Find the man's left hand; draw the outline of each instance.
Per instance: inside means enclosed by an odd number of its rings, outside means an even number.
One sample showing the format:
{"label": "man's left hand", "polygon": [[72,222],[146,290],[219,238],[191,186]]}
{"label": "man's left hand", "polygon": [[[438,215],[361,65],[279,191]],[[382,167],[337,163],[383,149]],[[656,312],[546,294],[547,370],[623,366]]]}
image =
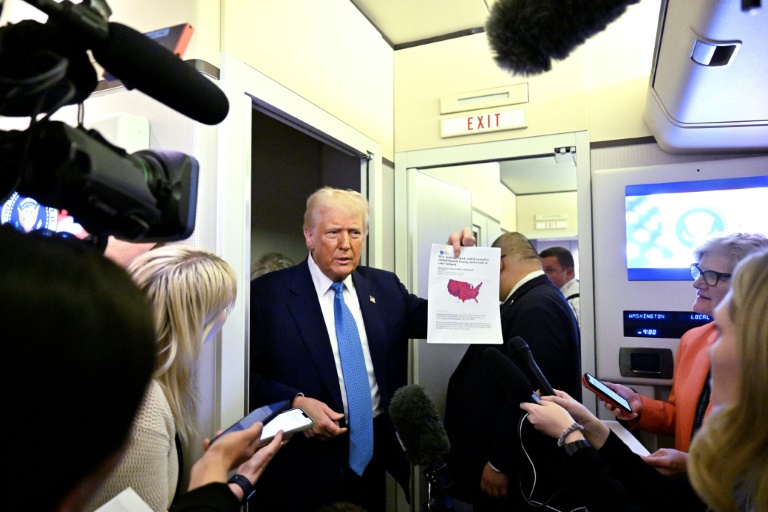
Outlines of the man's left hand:
{"label": "man's left hand", "polygon": [[481,482],[481,490],[486,494],[495,498],[507,498],[507,488],[509,484],[509,477],[502,473],[496,471],[491,467],[490,463],[487,463],[483,470]]}
{"label": "man's left hand", "polygon": [[454,249],[454,256],[456,257],[460,256],[461,246],[476,246],[476,240],[470,227],[464,227],[461,232],[450,234],[447,244],[452,245]]}

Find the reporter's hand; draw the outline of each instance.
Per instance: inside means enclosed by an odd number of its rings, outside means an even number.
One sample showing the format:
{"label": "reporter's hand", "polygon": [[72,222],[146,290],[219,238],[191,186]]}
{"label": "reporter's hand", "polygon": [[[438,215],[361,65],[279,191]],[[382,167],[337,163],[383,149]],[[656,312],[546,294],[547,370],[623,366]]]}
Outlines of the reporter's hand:
{"label": "reporter's hand", "polygon": [[[270,443],[257,450],[249,459],[238,467],[237,473],[249,479],[250,483],[255,485],[269,463],[279,450],[287,441],[283,442],[283,431],[281,430],[275,436]],[[235,484],[231,484],[230,488],[240,502],[245,498],[242,488]]]}
{"label": "reporter's hand", "polygon": [[629,413],[617,407],[612,403],[604,400],[600,395],[597,395],[598,399],[604,402],[605,408],[611,412],[616,417],[621,420],[632,420],[638,418],[642,411],[643,405],[639,394],[627,387],[619,384],[604,381],[605,385],[617,393],[628,401],[633,412]]}
{"label": "reporter's hand", "polygon": [[581,424],[584,428],[584,436],[594,448],[600,449],[607,439],[611,430],[582,404],[563,391],[559,390],[555,390],[556,396],[547,396],[541,397],[542,402],[552,402],[564,408],[577,423]]}
{"label": "reporter's hand", "polygon": [[662,448],[647,456],[642,456],[643,460],[662,474],[669,477],[675,477],[687,473],[687,469],[689,454],[674,449]]}
{"label": "reporter's hand", "polygon": [[298,396],[294,399],[293,406],[300,408],[306,412],[312,419],[314,423],[312,428],[304,431],[305,438],[316,438],[322,440],[328,440],[347,432],[348,428],[340,428],[339,421],[344,418],[344,413],[339,413],[334,411],[324,403],[315,399],[303,396]]}
{"label": "reporter's hand", "polygon": [[566,409],[551,401],[546,401],[542,400],[540,404],[526,402],[520,404],[520,407],[528,413],[527,420],[533,425],[535,429],[557,440],[564,430],[574,423],[574,419]]}
{"label": "reporter's hand", "polygon": [[454,252],[454,256],[458,257],[460,254],[462,246],[476,246],[476,240],[470,227],[464,227],[460,233],[450,233],[447,244],[453,246]]}
{"label": "reporter's hand", "polygon": [[480,486],[482,491],[486,494],[495,498],[503,498],[507,497],[507,490],[509,483],[509,477],[502,473],[496,471],[491,468],[490,463],[487,463],[483,470]]}
{"label": "reporter's hand", "polygon": [[542,401],[550,401],[559,405],[565,409],[571,415],[574,420],[585,427],[585,428],[596,422],[601,421],[593,414],[580,402],[572,398],[570,395],[563,391],[559,390],[555,390],[556,396],[547,396],[541,397]]}
{"label": "reporter's hand", "polygon": [[[247,461],[259,450],[261,441],[262,424],[257,422],[247,429],[230,433],[218,439],[213,445],[208,438],[203,441],[204,455],[191,467],[189,490],[214,482],[227,482],[229,470]],[[270,454],[267,461],[272,459]],[[279,449],[279,440],[276,445]],[[282,433],[279,439],[282,440]]]}

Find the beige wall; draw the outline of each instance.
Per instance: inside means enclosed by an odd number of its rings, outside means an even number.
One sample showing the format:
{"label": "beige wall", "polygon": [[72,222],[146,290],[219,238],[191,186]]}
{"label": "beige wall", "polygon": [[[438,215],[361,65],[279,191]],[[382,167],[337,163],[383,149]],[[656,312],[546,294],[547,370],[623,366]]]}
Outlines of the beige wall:
{"label": "beige wall", "polygon": [[[578,48],[564,61],[554,63],[551,72],[528,78],[513,75],[499,68],[493,59],[485,34],[478,34],[397,51],[395,55],[395,145],[398,152],[569,132],[588,129],[591,141],[615,140],[651,135],[642,118],[651,66],[660,0],[642,0],[639,4],[630,6],[623,16]],[[440,120],[449,116],[441,116],[439,100],[443,96],[529,82],[528,128],[440,139]]]}
{"label": "beige wall", "polygon": [[394,161],[393,120],[393,50],[349,0],[223,0],[223,50],[286,87],[382,145],[383,157]]}
{"label": "beige wall", "polygon": [[[578,236],[577,202],[577,193],[573,192],[525,195],[517,196],[517,231],[532,239],[569,238],[574,238]],[[537,229],[535,225],[535,215],[560,215],[567,216],[564,228],[550,229]]]}
{"label": "beige wall", "polygon": [[502,215],[500,225],[501,229],[505,231],[517,231],[517,196],[507,188],[504,186],[499,186],[500,190],[500,198]]}
{"label": "beige wall", "polygon": [[[499,67],[492,58],[485,33],[477,34],[402,50],[395,52],[395,145],[398,152],[501,140],[583,130],[587,129],[587,102],[584,52],[580,48],[569,58],[555,65],[550,73],[530,78],[513,76]],[[440,97],[461,93],[524,83],[529,83],[529,101],[527,107],[528,128],[440,139],[440,120],[454,115],[440,116]]]}
{"label": "beige wall", "polygon": [[643,119],[654,48],[660,5],[660,0],[644,0],[628,8],[626,15],[586,42],[589,113],[589,129],[591,141],[617,140],[651,135]]}
{"label": "beige wall", "polygon": [[191,23],[196,30],[184,59],[198,58],[219,66],[221,52],[227,52],[382,145],[382,155],[394,161],[393,110],[393,50],[349,0],[293,0],[289,2],[280,0],[110,0],[114,19],[144,32],[185,22]]}

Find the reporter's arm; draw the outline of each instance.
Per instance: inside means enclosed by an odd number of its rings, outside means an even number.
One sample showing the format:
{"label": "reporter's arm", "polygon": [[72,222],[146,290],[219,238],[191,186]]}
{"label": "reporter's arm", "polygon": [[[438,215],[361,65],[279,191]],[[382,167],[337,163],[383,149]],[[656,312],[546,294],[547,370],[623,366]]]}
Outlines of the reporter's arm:
{"label": "reporter's arm", "polygon": [[[207,438],[204,442],[205,453],[193,466],[190,473],[189,492],[179,498],[173,508],[173,512],[199,510],[238,510],[245,496],[244,490],[238,484],[228,483],[228,472],[239,464],[238,472],[253,485],[282,445],[283,434],[281,430],[268,445],[261,447],[261,439],[262,423],[256,423],[247,429],[231,433],[221,437],[213,445]],[[228,507],[235,502],[235,509]]]}
{"label": "reporter's arm", "polygon": [[573,420],[584,427],[583,435],[590,443],[594,447],[599,450],[603,445],[607,439],[611,430],[582,404],[571,397],[566,393],[559,390],[555,390],[557,396],[546,396],[541,398],[543,403],[552,403],[558,405],[566,411]]}

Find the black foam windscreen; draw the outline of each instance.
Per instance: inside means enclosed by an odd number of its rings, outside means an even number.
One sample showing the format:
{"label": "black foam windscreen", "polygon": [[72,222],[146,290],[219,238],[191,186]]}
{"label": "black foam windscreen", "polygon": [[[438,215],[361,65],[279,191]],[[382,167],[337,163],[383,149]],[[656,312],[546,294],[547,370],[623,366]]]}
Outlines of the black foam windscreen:
{"label": "black foam windscreen", "polygon": [[582,44],[589,38],[605,29],[609,24],[621,16],[629,5],[636,4],[640,0],[497,0],[493,6],[485,28],[489,42],[495,54],[494,59],[501,68],[523,76],[535,75],[551,70],[552,60],[562,60],[569,56],[573,50]]}
{"label": "black foam windscreen", "polygon": [[416,465],[425,465],[432,464],[450,451],[450,444],[447,434],[433,402],[427,395],[422,387],[418,385],[408,385],[398,389],[394,394],[389,407],[389,413],[409,461]]}

